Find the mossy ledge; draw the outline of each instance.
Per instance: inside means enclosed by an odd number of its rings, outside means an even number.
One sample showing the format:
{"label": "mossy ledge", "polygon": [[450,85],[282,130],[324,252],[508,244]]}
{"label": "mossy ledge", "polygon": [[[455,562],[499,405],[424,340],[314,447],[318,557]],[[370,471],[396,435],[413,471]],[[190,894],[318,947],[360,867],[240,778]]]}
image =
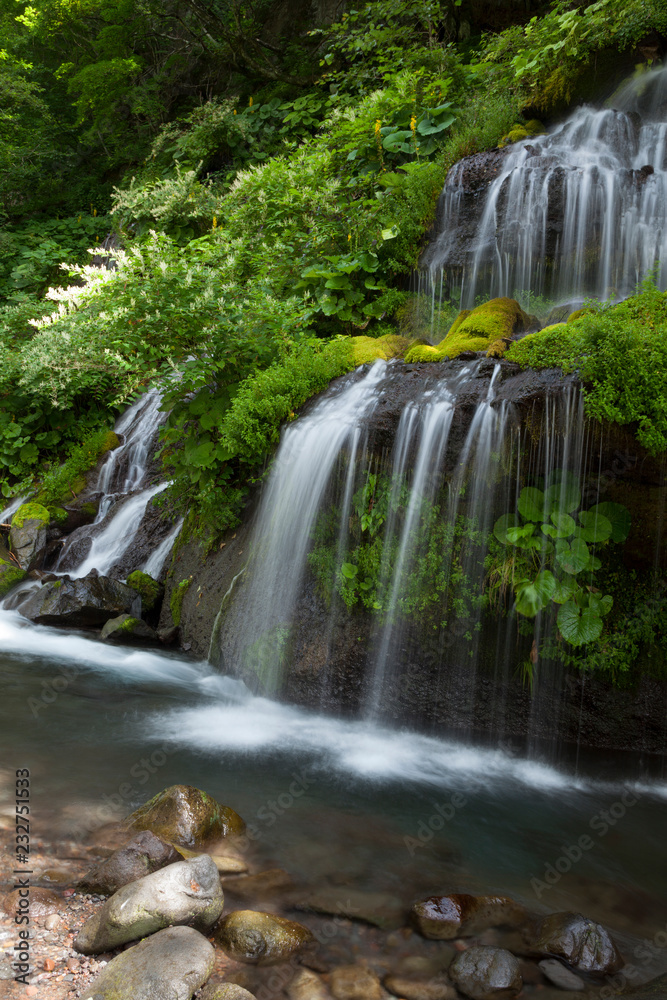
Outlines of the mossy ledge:
{"label": "mossy ledge", "polygon": [[37,521],[45,526],[49,524],[51,520],[51,516],[48,509],[38,502],[30,502],[20,506],[13,516],[11,521],[12,527],[22,528],[26,521],[33,520]]}
{"label": "mossy ledge", "polygon": [[149,612],[153,610],[159,598],[162,588],[159,582],[155,580],[149,575],[137,569],[127,577],[127,585],[129,586],[139,594],[142,600],[142,608],[143,612]]}
{"label": "mossy ledge", "polygon": [[516,300],[504,297],[493,299],[469,311],[460,312],[443,341],[435,346],[420,344],[413,345],[404,356],[407,363],[424,362],[435,362],[456,357],[465,351],[486,352],[488,357],[501,357],[516,334],[539,328],[539,321],[525,312]]}

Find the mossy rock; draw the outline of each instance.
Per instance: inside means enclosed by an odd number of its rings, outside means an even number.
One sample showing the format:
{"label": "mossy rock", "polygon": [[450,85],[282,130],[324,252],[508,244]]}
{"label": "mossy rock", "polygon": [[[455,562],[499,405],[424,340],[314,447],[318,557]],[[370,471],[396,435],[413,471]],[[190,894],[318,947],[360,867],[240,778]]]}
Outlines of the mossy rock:
{"label": "mossy rock", "polygon": [[142,600],[142,612],[147,613],[153,611],[163,595],[163,586],[149,575],[137,569],[127,577],[126,583],[140,595]]}
{"label": "mossy rock", "polygon": [[159,793],[126,818],[126,825],[133,830],[149,830],[167,842],[190,848],[204,845],[211,841],[230,836],[241,835],[245,829],[245,823],[234,810],[219,803],[205,792],[189,785],[173,785]]}
{"label": "mossy rock", "polygon": [[11,522],[12,528],[22,528],[26,521],[32,520],[38,522],[45,527],[51,522],[51,515],[49,510],[38,502],[30,502],[20,506],[13,516]]}
{"label": "mossy rock", "polygon": [[63,507],[49,507],[50,523],[53,526],[61,526],[68,520],[69,514]]}
{"label": "mossy rock", "polygon": [[6,548],[0,544],[0,599],[4,598],[10,590],[23,580],[27,574],[26,570],[22,569],[13,562]]}
{"label": "mossy rock", "polygon": [[170,598],[169,603],[172,620],[175,626],[180,626],[183,601],[192,581],[188,578],[181,581],[173,588]]}
{"label": "mossy rock", "polygon": [[114,644],[141,645],[158,645],[157,633],[143,620],[126,613],[109,620],[105,623],[101,631],[100,638],[104,641]]}
{"label": "mossy rock", "polygon": [[444,340],[437,346],[412,345],[405,355],[406,362],[427,362],[440,361],[453,358],[466,351],[486,351],[490,357],[502,357],[515,334],[530,329],[535,325],[535,319],[524,312],[517,301],[507,298],[495,298],[471,311],[462,311],[457,317]]}
{"label": "mossy rock", "polygon": [[117,449],[121,443],[117,434],[113,431],[109,431],[106,436],[98,453],[98,458],[112,450]]}
{"label": "mossy rock", "polygon": [[216,940],[225,953],[237,961],[249,964],[265,966],[287,961],[315,940],[311,931],[302,925],[271,913],[252,910],[238,910],[230,913],[221,920],[216,931]]}
{"label": "mossy rock", "polygon": [[502,138],[498,145],[499,148],[503,148],[511,144],[524,140],[529,137],[529,133],[525,127],[521,125],[515,125],[509,132],[509,133]]}
{"label": "mossy rock", "polygon": [[387,334],[378,338],[374,338],[367,336],[358,336],[350,338],[350,345],[352,357],[355,366],[372,363],[377,360],[390,360],[403,354],[409,343],[408,339],[394,334]]}
{"label": "mossy rock", "polygon": [[571,323],[575,321],[581,317],[589,313],[592,310],[585,308],[580,308],[571,313],[567,318],[566,322]]}

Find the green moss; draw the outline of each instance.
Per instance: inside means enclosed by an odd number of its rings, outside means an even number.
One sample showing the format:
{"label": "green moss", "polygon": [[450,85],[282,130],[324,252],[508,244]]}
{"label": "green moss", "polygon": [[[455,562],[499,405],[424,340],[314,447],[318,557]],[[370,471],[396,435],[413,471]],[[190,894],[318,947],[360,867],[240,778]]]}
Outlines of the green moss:
{"label": "green moss", "polygon": [[68,512],[61,507],[49,507],[50,519],[50,523],[53,525],[61,525],[68,519]]}
{"label": "green moss", "polygon": [[582,316],[591,311],[589,310],[591,309],[581,308],[576,310],[569,315],[566,321],[568,323],[574,322]]}
{"label": "green moss", "polygon": [[30,502],[20,506],[13,516],[11,522],[12,527],[21,528],[27,520],[36,520],[45,526],[49,524],[51,517],[48,509],[37,502]]}
{"label": "green moss", "polygon": [[378,338],[364,336],[350,337],[351,356],[354,366],[358,366],[378,360],[389,360],[403,353],[407,347],[409,342],[406,338],[393,334],[388,334]]}
{"label": "green moss", "polygon": [[143,612],[149,612],[153,610],[159,598],[162,588],[159,583],[147,574],[137,570],[130,574],[127,578],[127,585],[133,589],[141,596]]}
{"label": "green moss", "polygon": [[181,621],[182,604],[185,596],[191,584],[191,579],[186,579],[181,581],[172,591],[170,599],[170,609],[172,618],[174,625],[179,626]]}
{"label": "green moss", "polygon": [[0,558],[0,599],[4,598],[8,592],[25,578],[27,574],[25,570],[21,569],[9,560]]}
{"label": "green moss", "polygon": [[509,344],[505,343],[517,332],[522,332],[531,325],[531,318],[523,311],[518,302],[508,298],[495,298],[471,311],[462,311],[453,324],[444,340],[438,345],[413,345],[405,355],[406,362],[420,362],[439,361],[457,356],[465,351],[487,351],[490,357],[501,357]]}
{"label": "green moss", "polygon": [[104,455],[120,445],[120,440],[114,431],[104,430],[96,432],[71,450],[69,456],[64,463],[46,474],[40,484],[37,500],[46,506],[58,506],[82,492],[87,486],[86,472],[95,466]]}
{"label": "green moss", "polygon": [[132,617],[128,617],[121,623],[115,631],[119,632],[130,633],[140,624],[140,620],[136,618]]}

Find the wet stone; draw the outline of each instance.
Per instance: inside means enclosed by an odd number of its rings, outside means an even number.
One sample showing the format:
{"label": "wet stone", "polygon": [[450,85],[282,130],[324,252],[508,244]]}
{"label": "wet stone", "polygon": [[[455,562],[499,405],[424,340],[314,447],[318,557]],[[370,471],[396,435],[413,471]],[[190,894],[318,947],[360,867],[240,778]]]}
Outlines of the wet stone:
{"label": "wet stone", "polygon": [[208,984],[199,996],[198,1000],[256,1000],[255,996],[247,990],[240,986],[232,983],[224,983],[222,984]]}
{"label": "wet stone", "polygon": [[237,910],[227,915],[220,923],[216,933],[216,940],[228,955],[238,961],[255,965],[270,965],[285,961],[296,954],[313,941],[312,933],[300,924],[272,914],[251,910]]}
{"label": "wet stone", "polygon": [[472,1000],[494,1000],[505,997],[514,997],[521,991],[523,984],[518,961],[508,950],[480,945],[473,946],[459,954],[454,960],[448,970],[449,977],[454,983],[459,991]]}
{"label": "wet stone", "polygon": [[581,991],[585,989],[585,983],[581,978],[556,959],[544,959],[537,964],[539,968],[547,979],[554,985],[564,990],[577,991]]}
{"label": "wet stone", "polygon": [[296,975],[287,988],[287,993],[289,1000],[330,1000],[331,995],[317,974],[307,969],[301,969]]}
{"label": "wet stone", "polygon": [[538,954],[560,958],[577,971],[597,975],[607,975],[618,971],[626,963],[608,931],[601,925],[576,913],[565,912],[552,914],[544,918],[535,929],[527,934],[527,943]]}
{"label": "wet stone", "polygon": [[389,975],[384,980],[384,985],[390,993],[405,1000],[456,1000],[457,992],[445,976],[437,976],[427,979],[420,979],[412,978],[401,975]]}
{"label": "wet stone", "polygon": [[129,828],[137,830],[150,830],[165,840],[190,848],[218,839],[244,833],[245,825],[240,816],[232,809],[219,803],[205,792],[188,785],[173,785],[159,793],[129,816],[126,821]]}
{"label": "wet stone", "polygon": [[82,889],[106,895],[113,894],[123,886],[181,860],[175,848],[149,831],[143,831],[135,836],[128,844],[116,851],[107,859],[90,870],[78,884]]}
{"label": "wet stone", "polygon": [[440,896],[433,896],[414,904],[412,911],[412,918],[419,931],[424,937],[435,940],[452,940],[458,937],[471,935],[488,928],[500,926],[517,927],[526,919],[526,912],[524,908],[508,897],[494,896],[476,896],[465,894],[451,894]]}
{"label": "wet stone", "polygon": [[368,967],[360,965],[354,965],[336,968],[331,974],[331,992],[335,1000],[382,1000],[383,993],[379,979]]}

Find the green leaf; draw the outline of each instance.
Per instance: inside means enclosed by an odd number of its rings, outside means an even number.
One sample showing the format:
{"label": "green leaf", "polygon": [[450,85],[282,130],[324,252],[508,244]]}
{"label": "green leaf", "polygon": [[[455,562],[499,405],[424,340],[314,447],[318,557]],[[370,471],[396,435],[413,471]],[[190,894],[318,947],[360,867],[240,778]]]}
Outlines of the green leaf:
{"label": "green leaf", "polygon": [[569,601],[560,608],[557,618],[559,630],[568,643],[576,647],[595,641],[600,636],[603,626],[602,618],[591,608],[580,609],[575,602]]}
{"label": "green leaf", "polygon": [[450,127],[452,123],[456,120],[455,116],[450,114],[439,122],[435,123],[423,118],[417,126],[417,132],[421,135],[428,135],[440,133],[444,131]]}
{"label": "green leaf", "polygon": [[548,516],[548,511],[545,501],[544,493],[538,489],[531,487],[524,487],[521,492],[518,503],[518,510],[526,520],[535,522],[545,520]]}
{"label": "green leaf", "polygon": [[558,604],[564,604],[572,598],[578,586],[577,581],[570,577],[566,577],[565,579],[556,581],[556,586],[551,599]]}
{"label": "green leaf", "polygon": [[510,544],[520,545],[525,539],[530,539],[535,530],[535,525],[531,523],[514,527],[508,527],[506,534]]}
{"label": "green leaf", "polygon": [[575,477],[570,474],[565,474],[560,482],[551,485],[545,492],[545,502],[549,511],[556,511],[562,514],[570,513],[578,508],[581,503],[581,492]]}
{"label": "green leaf", "polygon": [[358,572],[358,568],[356,565],[348,563],[343,563],[341,569],[342,574],[348,579],[352,580],[357,576]]}
{"label": "green leaf", "polygon": [[556,554],[556,561],[563,571],[572,575],[576,575],[589,565],[590,554],[586,542],[579,538],[575,538],[570,545]]}
{"label": "green leaf", "polygon": [[619,543],[625,541],[629,535],[631,524],[631,517],[629,512],[626,507],[620,504],[611,502],[602,502],[590,508],[589,513],[598,513],[605,517],[611,524],[611,538],[614,543]]}
{"label": "green leaf", "polygon": [[578,536],[587,542],[595,543],[606,541],[612,534],[612,525],[608,518],[598,511],[582,511],[578,515],[582,525],[578,532]]}
{"label": "green leaf", "polygon": [[534,582],[526,579],[519,580],[516,589],[516,609],[518,613],[528,617],[535,617],[542,609],[548,605],[556,588],[556,581],[551,571],[545,570],[538,575]]}
{"label": "green leaf", "polygon": [[501,516],[496,522],[493,529],[494,536],[504,545],[511,544],[507,536],[508,529],[518,527],[521,523],[520,518],[515,514],[512,513]]}
{"label": "green leaf", "polygon": [[603,617],[607,615],[613,606],[613,597],[610,595],[590,594],[589,597],[588,607],[598,615],[598,616]]}
{"label": "green leaf", "polygon": [[385,229],[381,231],[382,240],[387,241],[396,238],[399,234],[398,226],[394,225],[389,229]]}

